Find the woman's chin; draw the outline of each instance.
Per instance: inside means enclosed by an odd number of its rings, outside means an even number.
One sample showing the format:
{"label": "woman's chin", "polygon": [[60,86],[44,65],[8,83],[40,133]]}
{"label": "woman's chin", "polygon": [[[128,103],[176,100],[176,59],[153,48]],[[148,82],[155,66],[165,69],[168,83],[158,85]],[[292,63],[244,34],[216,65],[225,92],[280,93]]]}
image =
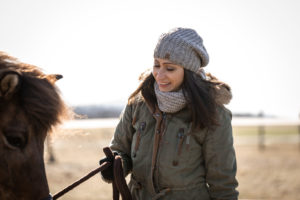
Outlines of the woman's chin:
{"label": "woman's chin", "polygon": [[171,90],[167,88],[163,88],[159,87],[159,90],[162,92],[170,92]]}

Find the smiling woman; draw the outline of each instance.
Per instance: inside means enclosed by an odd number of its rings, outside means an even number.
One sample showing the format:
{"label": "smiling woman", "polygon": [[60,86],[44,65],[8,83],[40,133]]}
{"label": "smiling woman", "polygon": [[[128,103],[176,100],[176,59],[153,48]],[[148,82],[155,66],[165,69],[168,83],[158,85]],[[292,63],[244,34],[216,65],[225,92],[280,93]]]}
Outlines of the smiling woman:
{"label": "smiling woman", "polygon": [[[154,64],[152,73],[145,73],[141,78],[141,83],[129,98],[128,103],[117,126],[110,147],[121,156],[126,174],[132,173],[129,185],[133,199],[159,199],[163,200],[180,199],[201,199],[205,200],[216,199],[232,200],[238,197],[236,174],[236,163],[231,124],[231,112],[224,107],[231,99],[230,87],[226,84],[219,81],[210,74],[205,74],[203,68],[208,64],[209,58],[201,38],[193,29],[183,28],[176,28],[161,36],[154,51]],[[102,178],[109,183],[113,177],[112,169],[108,169],[102,172]],[[103,158],[100,163],[107,159]]]}

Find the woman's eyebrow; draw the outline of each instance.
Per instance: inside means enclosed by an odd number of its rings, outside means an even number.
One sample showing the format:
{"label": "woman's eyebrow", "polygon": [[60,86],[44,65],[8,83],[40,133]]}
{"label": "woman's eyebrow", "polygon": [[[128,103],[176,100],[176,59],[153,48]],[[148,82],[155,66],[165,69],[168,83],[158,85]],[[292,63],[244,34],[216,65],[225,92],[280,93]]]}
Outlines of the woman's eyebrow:
{"label": "woman's eyebrow", "polygon": [[174,63],[170,62],[165,62],[162,64],[176,65]]}

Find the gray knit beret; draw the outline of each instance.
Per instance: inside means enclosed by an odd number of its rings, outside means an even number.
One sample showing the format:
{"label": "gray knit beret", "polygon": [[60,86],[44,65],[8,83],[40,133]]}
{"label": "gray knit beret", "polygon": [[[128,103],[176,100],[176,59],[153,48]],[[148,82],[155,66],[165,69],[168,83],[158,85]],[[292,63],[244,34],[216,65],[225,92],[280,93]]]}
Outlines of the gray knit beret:
{"label": "gray knit beret", "polygon": [[197,73],[200,67],[205,67],[209,61],[209,57],[207,51],[203,45],[203,41],[201,37],[197,33],[195,30],[186,28],[174,28],[170,32],[162,34],[160,38],[154,51],[154,58],[158,58],[170,60],[172,62],[178,65],[180,65],[187,69]]}

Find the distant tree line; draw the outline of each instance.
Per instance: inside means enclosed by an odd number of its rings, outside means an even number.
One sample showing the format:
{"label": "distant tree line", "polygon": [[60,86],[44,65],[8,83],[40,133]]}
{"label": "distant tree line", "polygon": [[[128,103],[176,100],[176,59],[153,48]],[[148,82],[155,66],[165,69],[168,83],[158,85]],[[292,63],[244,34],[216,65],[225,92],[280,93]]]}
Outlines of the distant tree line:
{"label": "distant tree line", "polygon": [[262,111],[260,111],[260,112],[256,114],[252,113],[233,113],[233,117],[245,117],[249,118],[254,117],[252,118],[256,117],[255,118],[259,117],[262,118],[266,117],[271,118],[269,117],[273,118],[276,116],[272,115],[267,115]]}
{"label": "distant tree line", "polygon": [[98,105],[89,105],[85,106],[77,106],[73,107],[73,111],[77,114],[76,118],[90,118],[88,119],[95,118],[118,118],[120,115],[122,111],[123,107],[121,106],[116,106]]}
{"label": "distant tree line", "polygon": [[247,113],[233,113],[233,115],[232,113],[233,117],[259,117],[260,115],[259,114]]}
{"label": "distant tree line", "polygon": [[[118,118],[122,112],[123,106],[103,105],[86,105],[84,106],[77,106],[73,107],[74,112],[77,114],[77,118],[90,118],[88,119],[95,118]],[[266,117],[266,115],[262,112],[257,113],[259,114],[247,113],[233,113],[233,117]]]}

